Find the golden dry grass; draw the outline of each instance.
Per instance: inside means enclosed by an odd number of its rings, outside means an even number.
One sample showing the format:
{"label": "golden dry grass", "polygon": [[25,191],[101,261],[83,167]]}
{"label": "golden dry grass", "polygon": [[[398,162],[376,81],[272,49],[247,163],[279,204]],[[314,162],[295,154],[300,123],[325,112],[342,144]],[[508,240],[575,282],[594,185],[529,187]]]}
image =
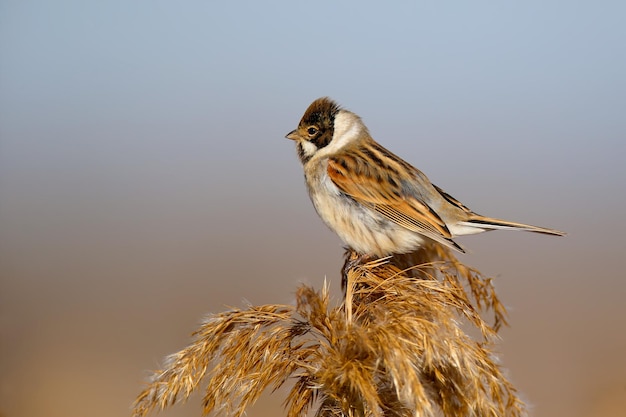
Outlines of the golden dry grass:
{"label": "golden dry grass", "polygon": [[[505,311],[498,299],[490,280],[462,264],[446,249],[436,245],[411,255],[362,263],[353,253],[348,253],[343,275],[345,290],[344,302],[337,306],[332,306],[327,284],[319,291],[303,285],[298,289],[296,305],[269,305],[230,310],[207,318],[195,333],[192,343],[184,349],[168,357],[162,370],[156,371],[147,387],[136,399],[133,417],[144,416],[155,407],[162,409],[188,397],[205,381],[204,411],[239,417],[268,388],[273,390],[290,382],[291,389],[285,401],[287,417],[303,417],[315,406],[317,416],[516,416],[525,415],[525,409],[514,388],[503,374],[490,349],[498,327],[505,323]],[[463,321],[481,331],[481,340],[472,340],[460,326]],[[480,310],[493,312],[495,324],[489,325],[479,315]],[[405,270],[405,265],[418,265]]]}

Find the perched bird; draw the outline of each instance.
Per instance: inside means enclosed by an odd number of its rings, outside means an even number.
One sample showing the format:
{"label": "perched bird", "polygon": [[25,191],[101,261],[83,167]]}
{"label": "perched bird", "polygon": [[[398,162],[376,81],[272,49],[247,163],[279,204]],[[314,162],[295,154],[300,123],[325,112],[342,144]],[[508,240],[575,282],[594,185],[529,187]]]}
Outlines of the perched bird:
{"label": "perched bird", "polygon": [[477,214],[435,185],[420,171],[386,149],[374,140],[359,116],[343,108],[327,97],[315,100],[305,112],[296,129],[287,134],[287,138],[295,141],[299,158],[302,162],[309,195],[319,216],[354,251],[367,256],[384,256],[413,252],[425,244],[429,239],[461,252],[466,252],[452,238],[459,236],[473,234],[496,229],[524,230],[552,235],[565,235],[561,231],[487,217]]}

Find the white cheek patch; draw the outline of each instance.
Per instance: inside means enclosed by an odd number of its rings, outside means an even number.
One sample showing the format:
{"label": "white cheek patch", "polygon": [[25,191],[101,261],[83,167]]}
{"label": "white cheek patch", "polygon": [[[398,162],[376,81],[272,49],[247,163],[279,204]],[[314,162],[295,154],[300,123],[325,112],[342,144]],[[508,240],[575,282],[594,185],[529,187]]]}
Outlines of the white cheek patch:
{"label": "white cheek patch", "polygon": [[323,148],[318,152],[318,156],[326,155],[334,153],[348,144],[358,139],[364,130],[364,126],[361,120],[357,115],[345,110],[341,110],[335,117],[334,124],[334,132],[333,137],[329,145]]}
{"label": "white cheek patch", "polygon": [[303,141],[302,140],[301,145],[303,152],[303,154],[308,157],[312,157],[317,151],[317,147],[312,143],[307,141]]}

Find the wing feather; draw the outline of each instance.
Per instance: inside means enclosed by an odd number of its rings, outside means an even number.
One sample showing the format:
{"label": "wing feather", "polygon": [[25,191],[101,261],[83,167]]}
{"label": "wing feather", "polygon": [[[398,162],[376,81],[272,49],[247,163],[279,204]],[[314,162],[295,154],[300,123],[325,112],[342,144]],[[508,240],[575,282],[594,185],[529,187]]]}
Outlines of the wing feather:
{"label": "wing feather", "polygon": [[329,177],[340,190],[349,195],[361,204],[381,214],[395,223],[407,229],[426,236],[446,245],[462,250],[456,243],[451,240],[452,235],[445,223],[437,213],[423,201],[403,190],[402,181],[398,178],[393,177],[391,172],[387,170],[382,171],[376,167],[371,167],[359,160],[353,155],[343,153],[329,158],[327,171]]}
{"label": "wing feather", "polygon": [[446,200],[451,204],[457,208],[460,209],[467,214],[474,214],[471,210],[449,194],[439,187],[433,184],[433,186],[441,195]]}

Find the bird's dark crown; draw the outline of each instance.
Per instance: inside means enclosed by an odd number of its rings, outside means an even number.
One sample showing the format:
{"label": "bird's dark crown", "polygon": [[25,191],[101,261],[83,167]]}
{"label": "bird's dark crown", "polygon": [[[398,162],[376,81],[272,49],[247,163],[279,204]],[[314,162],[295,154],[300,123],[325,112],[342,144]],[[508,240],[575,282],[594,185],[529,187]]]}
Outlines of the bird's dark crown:
{"label": "bird's dark crown", "polygon": [[[300,126],[309,125],[322,125],[320,124],[328,125],[328,122],[333,122],[336,115],[341,109],[339,105],[331,99],[327,97],[322,97],[312,102],[305,112],[300,122]],[[332,123],[330,123],[331,127]]]}
{"label": "bird's dark crown", "polygon": [[322,97],[312,102],[305,112],[299,124],[299,129],[306,130],[313,126],[319,132],[308,140],[320,149],[328,145],[332,139],[334,131],[334,125],[335,117],[342,108],[335,102],[327,97]]}

